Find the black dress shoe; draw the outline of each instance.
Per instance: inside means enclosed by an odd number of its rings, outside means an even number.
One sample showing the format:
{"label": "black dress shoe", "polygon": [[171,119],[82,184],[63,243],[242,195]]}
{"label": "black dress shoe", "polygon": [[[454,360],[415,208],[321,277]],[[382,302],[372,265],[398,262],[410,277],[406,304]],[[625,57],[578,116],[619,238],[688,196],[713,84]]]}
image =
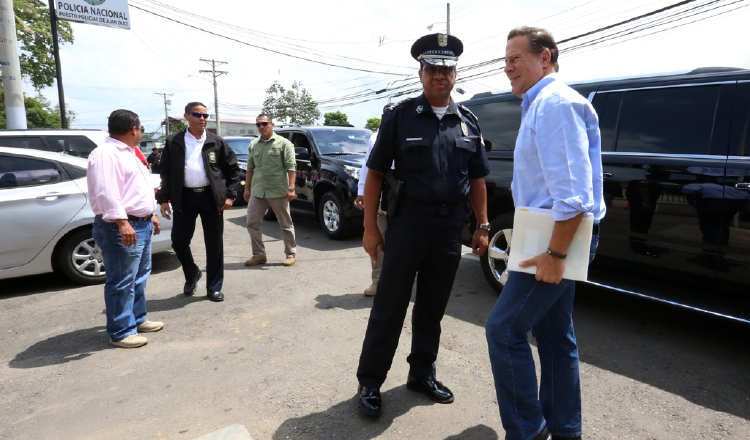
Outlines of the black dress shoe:
{"label": "black dress shoe", "polygon": [[552,435],[551,438],[553,440],[581,440],[582,438],[581,436],[573,437],[567,437]]}
{"label": "black dress shoe", "polygon": [[191,280],[187,280],[184,285],[183,292],[185,296],[191,296],[195,294],[198,280],[202,277],[201,271],[196,266],[196,275]]}
{"label": "black dress shoe", "polygon": [[435,402],[448,404],[454,401],[453,393],[439,381],[429,380],[424,381],[418,380],[409,375],[407,381],[407,388],[413,391],[421,392],[429,397]]}
{"label": "black dress shoe", "polygon": [[545,425],[545,427],[540,433],[535,436],[533,440],[550,440],[555,438],[550,435],[548,428]]}
{"label": "black dress shoe", "polygon": [[220,302],[224,300],[224,296],[222,292],[218,291],[214,292],[208,291],[207,296],[210,301],[216,302]]}
{"label": "black dress shoe", "polygon": [[365,387],[360,385],[358,389],[358,398],[360,406],[365,414],[372,416],[379,416],[381,413],[381,407],[382,403],[379,388],[375,388]]}

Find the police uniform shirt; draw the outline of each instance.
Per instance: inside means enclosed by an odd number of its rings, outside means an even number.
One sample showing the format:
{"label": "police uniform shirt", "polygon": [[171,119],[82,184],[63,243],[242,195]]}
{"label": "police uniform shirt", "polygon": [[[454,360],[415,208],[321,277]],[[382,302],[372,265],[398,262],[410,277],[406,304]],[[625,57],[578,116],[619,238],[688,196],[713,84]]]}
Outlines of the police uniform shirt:
{"label": "police uniform shirt", "polygon": [[470,189],[470,179],[480,178],[489,174],[489,166],[477,121],[471,112],[455,103],[452,99],[443,118],[439,119],[424,95],[402,102],[384,116],[376,143],[367,162],[368,168],[384,173],[388,171],[394,162],[396,176],[404,182],[403,193],[409,197],[433,205],[453,205],[465,201]]}

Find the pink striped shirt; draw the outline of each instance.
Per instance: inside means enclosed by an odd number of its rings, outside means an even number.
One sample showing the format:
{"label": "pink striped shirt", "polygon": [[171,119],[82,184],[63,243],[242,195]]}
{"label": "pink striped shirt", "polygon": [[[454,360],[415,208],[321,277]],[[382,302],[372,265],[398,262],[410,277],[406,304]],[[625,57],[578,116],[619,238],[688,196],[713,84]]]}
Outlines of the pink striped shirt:
{"label": "pink striped shirt", "polygon": [[101,215],[105,221],[113,221],[119,219],[126,219],[128,215],[143,217],[156,212],[157,206],[153,187],[149,179],[149,171],[140,161],[135,154],[134,149],[115,139],[107,137],[105,144],[101,145],[93,150],[88,159],[88,171],[87,178],[89,201],[93,212],[97,215]]}

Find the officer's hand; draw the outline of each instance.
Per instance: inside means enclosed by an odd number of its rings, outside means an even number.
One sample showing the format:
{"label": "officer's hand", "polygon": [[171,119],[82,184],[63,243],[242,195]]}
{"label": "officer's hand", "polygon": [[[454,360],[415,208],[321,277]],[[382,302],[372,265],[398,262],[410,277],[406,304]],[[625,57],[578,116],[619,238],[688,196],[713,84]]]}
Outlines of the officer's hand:
{"label": "officer's hand", "polygon": [[116,220],[119,230],[122,239],[121,242],[124,247],[130,247],[135,245],[137,240],[136,233],[128,221],[129,220]]}
{"label": "officer's hand", "polygon": [[480,256],[484,254],[488,247],[488,231],[485,229],[478,228],[473,235],[472,239],[471,248],[473,253]]}
{"label": "officer's hand", "polygon": [[231,199],[226,199],[226,200],[223,206],[221,207],[220,211],[223,211],[229,208],[233,205],[233,200]]}
{"label": "officer's hand", "polygon": [[365,250],[370,256],[372,261],[377,261],[378,255],[378,248],[385,252],[384,244],[380,232],[377,228],[365,228],[365,231],[363,235],[363,246]]}
{"label": "officer's hand", "polygon": [[153,226],[153,234],[155,235],[159,235],[161,231],[161,226],[157,216],[155,214],[152,218]]}
{"label": "officer's hand", "polygon": [[363,210],[364,206],[364,196],[358,195],[355,200],[354,203],[355,207],[361,210]]}
{"label": "officer's hand", "polygon": [[543,253],[529,260],[523,261],[518,264],[521,268],[536,266],[537,269],[535,277],[537,281],[558,284],[562,281],[562,277],[564,269],[564,260],[553,257],[545,253]]}
{"label": "officer's hand", "polygon": [[169,203],[162,203],[160,206],[160,212],[163,217],[168,220],[172,219],[171,218],[171,209],[169,205]]}
{"label": "officer's hand", "polygon": [[249,202],[250,195],[250,191],[249,188],[246,187],[243,194],[243,199],[244,197],[245,202]]}

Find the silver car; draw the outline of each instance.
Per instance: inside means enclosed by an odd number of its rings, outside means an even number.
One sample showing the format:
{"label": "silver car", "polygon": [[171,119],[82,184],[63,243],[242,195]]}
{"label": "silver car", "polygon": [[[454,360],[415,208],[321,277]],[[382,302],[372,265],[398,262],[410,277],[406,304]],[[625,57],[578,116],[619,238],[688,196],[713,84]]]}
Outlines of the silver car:
{"label": "silver car", "polygon": [[[100,250],[95,244],[91,234],[94,216],[89,204],[87,192],[87,159],[58,153],[14,148],[0,147],[0,249],[0,279],[38,274],[56,271],[81,284],[95,284],[104,282],[105,272]],[[171,236],[172,221],[161,218],[162,232],[152,238],[152,253],[165,251],[171,248]],[[150,175],[154,190],[158,189],[160,182],[159,175]]]}

